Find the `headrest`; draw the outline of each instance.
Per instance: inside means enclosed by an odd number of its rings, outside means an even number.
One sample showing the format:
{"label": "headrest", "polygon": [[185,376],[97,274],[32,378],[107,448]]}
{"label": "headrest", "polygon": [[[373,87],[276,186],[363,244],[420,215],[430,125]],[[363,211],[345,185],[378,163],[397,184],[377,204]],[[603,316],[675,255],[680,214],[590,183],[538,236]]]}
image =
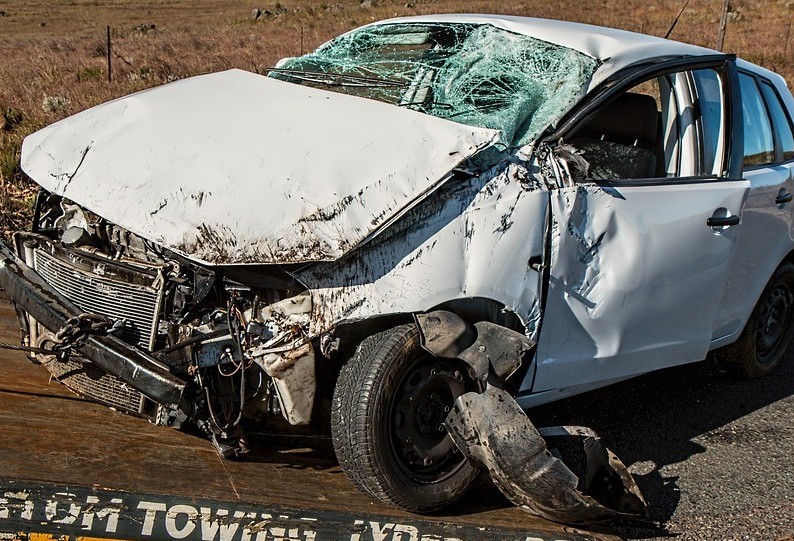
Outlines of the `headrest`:
{"label": "headrest", "polygon": [[655,99],[649,95],[630,93],[624,93],[603,107],[599,113],[589,121],[582,131],[581,137],[592,137],[597,138],[604,134],[608,138],[619,138],[627,140],[637,140],[647,143],[655,142],[658,137],[659,114]]}

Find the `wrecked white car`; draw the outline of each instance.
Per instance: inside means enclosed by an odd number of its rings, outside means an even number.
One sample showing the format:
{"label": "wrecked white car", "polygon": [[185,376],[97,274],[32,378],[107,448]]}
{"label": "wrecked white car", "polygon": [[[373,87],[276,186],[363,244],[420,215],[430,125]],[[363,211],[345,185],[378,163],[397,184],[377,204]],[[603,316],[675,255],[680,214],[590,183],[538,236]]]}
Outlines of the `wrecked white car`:
{"label": "wrecked white car", "polygon": [[[553,520],[577,522],[645,512],[645,503],[627,471],[590,430],[573,427],[534,428],[524,409],[664,367],[701,360],[718,347],[723,365],[749,377],[772,372],[791,340],[794,281],[792,227],[793,100],[782,77],[729,55],[644,35],[571,23],[512,17],[453,15],[389,20],[354,30],[301,57],[284,60],[266,76],[235,70],[186,79],[94,107],[27,137],[21,167],[40,188],[32,231],[14,234],[15,254],[3,249],[0,283],[17,305],[27,350],[59,380],[80,394],[163,425],[199,427],[225,457],[244,453],[249,426],[330,433],[341,465],[353,484],[374,497],[412,511],[432,511],[459,499],[483,466],[512,501]],[[575,473],[544,442],[564,435],[583,439],[587,471]]]}

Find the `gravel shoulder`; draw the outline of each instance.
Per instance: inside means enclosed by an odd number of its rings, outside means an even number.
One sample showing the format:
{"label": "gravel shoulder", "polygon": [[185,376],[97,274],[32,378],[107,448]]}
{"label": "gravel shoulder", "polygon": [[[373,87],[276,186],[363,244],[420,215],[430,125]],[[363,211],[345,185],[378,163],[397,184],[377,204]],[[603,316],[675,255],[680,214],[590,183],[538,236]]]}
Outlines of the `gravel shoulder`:
{"label": "gravel shoulder", "polygon": [[536,424],[580,424],[594,428],[634,474],[651,508],[652,518],[663,523],[663,530],[622,527],[607,530],[629,539],[676,537],[680,540],[794,540],[794,351],[790,350],[785,363],[774,374],[758,380],[736,380],[707,362],[664,370],[530,411],[530,416]]}

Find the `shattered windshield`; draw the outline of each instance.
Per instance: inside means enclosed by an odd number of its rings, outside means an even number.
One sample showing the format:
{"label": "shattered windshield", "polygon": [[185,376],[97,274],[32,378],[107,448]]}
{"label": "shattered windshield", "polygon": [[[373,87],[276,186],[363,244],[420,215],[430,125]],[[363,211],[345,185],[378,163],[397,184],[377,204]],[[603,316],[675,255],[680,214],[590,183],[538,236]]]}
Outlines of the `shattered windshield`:
{"label": "shattered windshield", "polygon": [[307,55],[288,59],[271,72],[269,76],[287,81],[382,101],[464,124],[500,130],[505,146],[520,146],[534,141],[548,126],[553,125],[584,95],[597,64],[595,59],[575,50],[497,28],[488,24],[416,24],[395,23],[365,27],[339,37]]}

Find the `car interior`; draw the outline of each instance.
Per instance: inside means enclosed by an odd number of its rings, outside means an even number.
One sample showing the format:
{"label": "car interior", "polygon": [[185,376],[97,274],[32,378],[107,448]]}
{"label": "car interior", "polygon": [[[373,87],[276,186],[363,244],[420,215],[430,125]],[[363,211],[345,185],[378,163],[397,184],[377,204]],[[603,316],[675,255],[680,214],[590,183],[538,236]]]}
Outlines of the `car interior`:
{"label": "car interior", "polygon": [[666,176],[660,117],[656,101],[651,95],[628,92],[621,95],[601,109],[577,134],[571,142],[575,147],[583,151],[583,156],[590,163],[589,177],[596,179],[635,178],[650,178]]}
{"label": "car interior", "polygon": [[611,100],[583,125],[577,128],[568,141],[579,150],[589,165],[586,180],[628,180],[720,175],[722,171],[722,157],[725,140],[723,129],[724,108],[721,77],[715,69],[703,69],[666,74],[639,84]]}

